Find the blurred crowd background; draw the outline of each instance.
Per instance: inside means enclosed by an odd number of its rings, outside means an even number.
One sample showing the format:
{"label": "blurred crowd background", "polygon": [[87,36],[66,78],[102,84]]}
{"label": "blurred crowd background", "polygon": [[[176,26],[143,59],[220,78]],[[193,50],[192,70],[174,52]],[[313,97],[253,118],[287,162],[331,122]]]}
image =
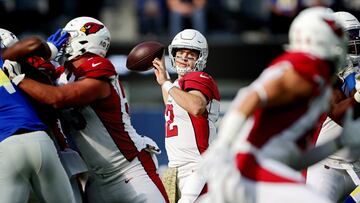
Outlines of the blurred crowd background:
{"label": "blurred crowd background", "polygon": [[[1,27],[10,30],[20,38],[34,34],[41,35],[45,38],[55,32],[59,27],[63,27],[70,20],[79,16],[89,16],[94,17],[105,23],[109,29],[112,37],[112,41],[108,55],[126,55],[135,44],[147,40],[158,40],[168,46],[175,34],[185,28],[194,28],[200,31],[207,37],[210,50],[208,63],[209,71],[221,78],[248,79],[255,78],[259,72],[269,61],[273,57],[282,51],[282,45],[287,42],[287,32],[292,19],[304,8],[315,6],[324,6],[329,7],[336,11],[344,10],[350,12],[357,17],[360,17],[360,0],[0,0],[0,15]],[[243,68],[235,68],[231,71],[225,71],[230,67],[240,63]],[[111,58],[117,61],[124,61],[124,58]]]}
{"label": "blurred crowd background", "polygon": [[[156,40],[168,45],[176,33],[185,28],[195,28],[202,32],[207,38],[209,46],[209,55],[206,71],[215,78],[218,85],[222,101],[221,111],[224,112],[240,87],[249,83],[253,79],[264,69],[271,59],[283,51],[283,46],[287,41],[287,32],[292,19],[304,8],[315,6],[326,6],[331,8],[335,11],[348,11],[360,19],[360,0],[0,0],[0,27],[11,31],[20,38],[35,34],[43,36],[45,39],[73,18],[81,16],[89,16],[97,18],[109,28],[112,37],[112,41],[108,55],[109,59],[115,64],[125,88],[131,108],[131,115],[134,126],[140,134],[144,134],[155,139],[164,152],[164,120],[163,116],[164,108],[160,90],[151,71],[145,74],[128,72],[125,66],[127,53],[138,43],[147,40]],[[159,160],[160,164],[167,164],[166,153],[161,153]],[[172,73],[172,80],[177,76]]]}
{"label": "blurred crowd background", "polygon": [[115,42],[126,42],[151,38],[171,39],[176,33],[184,28],[196,28],[207,36],[216,37],[220,40],[229,39],[251,31],[267,35],[277,35],[286,34],[289,24],[297,13],[306,7],[317,6],[326,6],[332,8],[336,11],[341,10],[348,10],[358,18],[360,14],[360,0],[0,0],[0,14],[1,26],[12,31],[18,35],[36,34],[48,35],[54,32],[58,27],[62,27],[68,21],[75,17],[87,15],[100,19],[108,26]]}

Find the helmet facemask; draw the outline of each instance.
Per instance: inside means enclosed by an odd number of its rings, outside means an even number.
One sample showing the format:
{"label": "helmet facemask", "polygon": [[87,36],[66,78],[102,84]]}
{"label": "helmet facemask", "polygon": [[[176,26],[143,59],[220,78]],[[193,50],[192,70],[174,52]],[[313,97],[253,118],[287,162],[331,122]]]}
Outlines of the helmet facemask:
{"label": "helmet facemask", "polygon": [[[172,41],[168,48],[169,55],[172,65],[172,67],[176,69],[176,72],[180,75],[184,75],[189,72],[199,71],[203,71],[203,70],[206,66],[207,59],[208,55],[208,47],[206,39],[201,33],[196,30],[192,29],[186,29],[176,35]],[[177,50],[179,50],[180,49],[187,49],[198,52],[198,58],[195,63],[194,68],[186,67],[188,68],[178,67],[176,66],[175,59],[176,61],[175,55]]]}
{"label": "helmet facemask", "polygon": [[356,65],[359,63],[360,55],[360,29],[356,28],[358,29],[352,29],[347,31],[349,36],[348,52],[349,58],[354,65]]}
{"label": "helmet facemask", "polygon": [[[198,64],[199,64],[200,52],[199,50],[191,49],[187,49],[189,50],[196,53],[197,56],[195,61],[195,58],[184,57],[180,56],[176,56],[176,53],[182,48],[176,48],[178,49],[173,49],[172,54],[170,55],[175,56],[173,62],[172,60],[173,66],[176,70],[177,73],[182,76],[189,72],[201,71]],[[188,63],[188,66],[185,67],[177,66],[176,63],[177,60],[181,60],[183,64],[184,63]],[[195,62],[192,62],[193,61]],[[191,63],[193,64],[190,64]]]}

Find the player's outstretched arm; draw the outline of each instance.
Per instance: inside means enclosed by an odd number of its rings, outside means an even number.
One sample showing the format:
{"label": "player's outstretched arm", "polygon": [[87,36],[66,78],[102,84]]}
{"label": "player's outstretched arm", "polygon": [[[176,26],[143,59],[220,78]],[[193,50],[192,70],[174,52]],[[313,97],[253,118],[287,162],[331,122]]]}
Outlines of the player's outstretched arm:
{"label": "player's outstretched arm", "polygon": [[62,29],[58,29],[56,33],[50,36],[46,41],[38,36],[32,36],[21,40],[17,42],[13,45],[4,50],[2,54],[4,60],[6,59],[14,61],[18,61],[25,60],[31,56],[37,56],[41,57],[46,60],[50,59],[54,59],[58,52],[61,47],[67,42],[69,35],[67,32],[62,32]]}
{"label": "player's outstretched arm", "polygon": [[58,87],[41,83],[31,79],[25,77],[18,85],[23,91],[36,100],[41,103],[44,103],[52,106],[55,108],[59,108],[79,106],[87,105],[97,99],[105,98],[111,94],[110,84],[104,81],[90,78],[86,78],[82,80],[71,83]]}
{"label": "player's outstretched arm", "polygon": [[4,50],[3,55],[4,60],[6,59],[14,61],[18,61],[25,60],[27,57],[35,55],[39,56],[45,59],[49,59],[51,55],[51,51],[49,47],[46,42],[39,37],[37,36],[33,36],[21,40],[17,42],[12,46]]}
{"label": "player's outstretched arm", "polygon": [[162,92],[164,104],[168,103],[167,102],[168,95],[168,91],[173,87],[172,84],[170,77],[166,69],[165,63],[165,59],[164,55],[161,59],[157,58],[156,58],[153,60],[154,72],[156,79],[158,83],[161,87],[162,88]]}

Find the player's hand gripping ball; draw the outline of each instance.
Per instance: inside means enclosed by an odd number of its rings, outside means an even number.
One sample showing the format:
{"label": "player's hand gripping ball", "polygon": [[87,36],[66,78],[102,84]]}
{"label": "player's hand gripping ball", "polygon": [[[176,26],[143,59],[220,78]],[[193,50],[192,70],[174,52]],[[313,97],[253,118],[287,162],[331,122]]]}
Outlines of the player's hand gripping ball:
{"label": "player's hand gripping ball", "polygon": [[153,66],[152,61],[156,58],[157,58],[161,59],[163,55],[165,47],[162,43],[155,41],[146,41],[136,45],[130,52],[127,57],[126,66],[129,70],[134,71],[146,71],[152,68]]}

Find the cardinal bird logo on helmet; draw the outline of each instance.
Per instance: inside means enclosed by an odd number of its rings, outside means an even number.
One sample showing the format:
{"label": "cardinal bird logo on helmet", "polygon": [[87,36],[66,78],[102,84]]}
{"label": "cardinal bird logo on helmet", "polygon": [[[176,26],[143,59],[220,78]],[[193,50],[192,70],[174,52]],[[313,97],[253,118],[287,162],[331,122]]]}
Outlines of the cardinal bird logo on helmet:
{"label": "cardinal bird logo on helmet", "polygon": [[96,33],[105,26],[103,25],[92,22],[89,22],[87,23],[82,27],[81,27],[80,31],[85,33],[87,35]]}
{"label": "cardinal bird logo on helmet", "polygon": [[338,24],[333,20],[331,20],[323,18],[323,19],[330,27],[333,31],[338,37],[342,37],[344,34],[344,33],[340,25]]}

